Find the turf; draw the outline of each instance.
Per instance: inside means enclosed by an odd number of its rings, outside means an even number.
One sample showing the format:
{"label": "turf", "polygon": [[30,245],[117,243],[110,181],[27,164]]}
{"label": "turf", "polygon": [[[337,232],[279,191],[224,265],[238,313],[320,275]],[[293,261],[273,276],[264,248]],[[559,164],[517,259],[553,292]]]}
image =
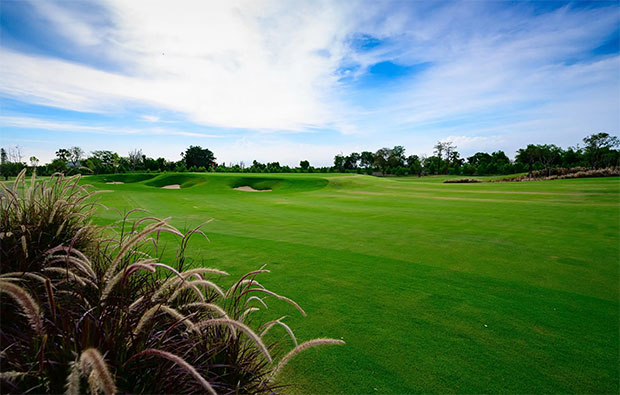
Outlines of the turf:
{"label": "turf", "polygon": [[[186,230],[210,218],[215,219],[204,228],[211,241],[192,240],[190,256],[199,264],[220,268],[236,276],[266,263],[273,272],[261,279],[266,286],[296,300],[309,314],[305,319],[285,305],[273,300],[269,316],[290,315],[286,320],[301,340],[319,337],[343,338],[348,345],[312,350],[298,356],[284,371],[285,382],[298,384],[287,392],[320,393],[490,392],[549,393],[619,393],[619,268],[620,182],[619,178],[562,180],[515,183],[443,184],[441,177],[409,178],[380,178],[351,175],[283,175],[185,174],[86,177],[97,188],[114,191],[101,197],[101,203],[122,209],[141,207],[160,217],[173,216],[172,224]],[[118,215],[111,210],[98,213],[100,223],[118,219]],[[243,185],[273,192],[253,193],[231,189]],[[160,189],[168,184],[181,184],[181,190]],[[124,185],[106,185],[105,181],[126,181]]]}

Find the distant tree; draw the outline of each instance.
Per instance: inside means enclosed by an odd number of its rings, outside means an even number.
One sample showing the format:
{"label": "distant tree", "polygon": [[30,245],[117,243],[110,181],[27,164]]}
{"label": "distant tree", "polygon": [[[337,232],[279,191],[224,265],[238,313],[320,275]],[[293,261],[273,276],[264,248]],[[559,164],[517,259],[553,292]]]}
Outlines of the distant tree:
{"label": "distant tree", "polygon": [[583,151],[580,147],[576,146],[577,147],[569,147],[568,149],[564,150],[562,155],[561,162],[561,166],[565,168],[569,168],[573,167],[582,166],[584,161],[584,155]]}
{"label": "distant tree", "polygon": [[281,170],[281,164],[280,166],[279,162],[270,162],[272,163],[267,163],[267,168],[268,172],[280,172]]}
{"label": "distant tree", "polygon": [[350,170],[355,169],[358,167],[358,163],[360,159],[360,155],[354,152],[349,155],[345,157],[344,164],[344,168]]}
{"label": "distant tree", "polygon": [[446,171],[448,171],[450,163],[450,158],[452,153],[456,148],[451,141],[439,141],[434,147],[434,152],[438,159],[438,165],[437,174],[441,174],[441,170],[442,166],[441,167],[442,160],[445,156],[447,162]]}
{"label": "distant tree", "polygon": [[407,159],[407,166],[410,170],[410,173],[413,174],[420,176],[422,175],[422,164],[420,158],[416,155],[410,155]]}
{"label": "distant tree", "polygon": [[598,167],[613,166],[617,165],[617,160],[618,152],[613,149],[620,145],[620,141],[617,136],[612,136],[605,132],[601,132],[585,137],[583,140],[585,146],[584,150],[585,158],[591,167],[598,168]]}
{"label": "distant tree", "polygon": [[72,167],[76,167],[79,165],[84,153],[84,151],[79,147],[76,146],[72,147],[68,150],[69,154],[68,158],[65,160],[68,160],[74,166]]}
{"label": "distant tree", "polygon": [[39,159],[34,156],[32,156],[29,158],[30,164],[31,162],[31,167],[37,167],[39,162]]}
{"label": "distant tree", "polygon": [[528,166],[528,176],[531,177],[534,163],[539,160],[540,156],[540,151],[539,146],[533,144],[529,144],[525,149],[519,149],[515,158],[517,161],[522,163]]}
{"label": "distant tree", "polygon": [[5,149],[1,147],[0,152],[0,172],[2,176],[4,176],[5,180],[8,180],[9,174],[9,164],[8,155]]}
{"label": "distant tree", "polygon": [[444,151],[444,145],[442,142],[438,142],[434,147],[434,153],[437,158],[437,174],[440,174],[441,170],[441,162]]}
{"label": "distant tree", "polygon": [[460,154],[456,150],[452,150],[454,151],[451,151],[449,156],[447,156],[447,160],[450,174],[461,174],[461,168],[464,162],[464,159],[460,158]]}
{"label": "distant tree", "polygon": [[22,157],[23,159],[22,151],[21,147],[18,145],[14,145],[16,146],[9,146],[8,151],[8,160],[9,162],[18,163],[22,163]]}
{"label": "distant tree", "polygon": [[394,168],[399,167],[403,167],[405,164],[405,148],[402,146],[395,146],[391,151],[388,160],[388,164],[389,166]]}
{"label": "distant tree", "polygon": [[380,148],[374,155],[374,165],[378,167],[381,171],[384,176],[389,164],[389,160],[392,155],[392,150],[389,148]]}
{"label": "distant tree", "polygon": [[434,156],[424,157],[421,161],[425,172],[429,174],[437,174],[437,172],[440,168],[440,159],[438,156],[432,155]]}
{"label": "distant tree", "polygon": [[144,160],[144,156],[141,149],[132,149],[128,154],[128,159],[131,170],[136,170],[136,168],[140,167]]}
{"label": "distant tree", "polygon": [[360,165],[365,168],[368,169],[372,167],[374,162],[374,156],[373,152],[365,151],[360,154]]}
{"label": "distant tree", "polygon": [[49,173],[65,173],[67,169],[67,161],[63,159],[59,158],[54,158],[51,163],[47,165]]}
{"label": "distant tree", "polygon": [[203,166],[207,168],[210,168],[215,165],[215,158],[213,153],[208,149],[204,149],[199,146],[190,146],[185,152],[181,154],[186,167],[186,168],[190,168],[193,166],[200,167],[198,166]]}
{"label": "distant tree", "polygon": [[492,157],[490,154],[482,152],[478,152],[472,156],[467,158],[468,163],[476,167],[482,164],[486,164],[491,162],[492,161]]}
{"label": "distant tree", "polygon": [[546,144],[544,145],[539,145],[538,148],[539,159],[545,168],[547,172],[547,176],[550,176],[550,170],[553,165],[558,163],[561,158],[562,153],[562,149],[553,144]]}
{"label": "distant tree", "polygon": [[345,157],[341,154],[339,154],[334,157],[334,167],[340,172],[342,172],[344,167],[345,159]]}
{"label": "distant tree", "polygon": [[60,149],[56,151],[55,155],[56,155],[58,159],[64,160],[66,162],[70,161],[71,153],[69,150],[65,149]]}
{"label": "distant tree", "polygon": [[97,174],[103,174],[116,173],[119,167],[120,162],[120,158],[117,153],[107,150],[96,150],[98,151],[93,151],[87,161],[87,167],[94,171]]}
{"label": "distant tree", "polygon": [[308,160],[303,160],[301,161],[300,162],[300,168],[307,171],[310,166],[310,164]]}

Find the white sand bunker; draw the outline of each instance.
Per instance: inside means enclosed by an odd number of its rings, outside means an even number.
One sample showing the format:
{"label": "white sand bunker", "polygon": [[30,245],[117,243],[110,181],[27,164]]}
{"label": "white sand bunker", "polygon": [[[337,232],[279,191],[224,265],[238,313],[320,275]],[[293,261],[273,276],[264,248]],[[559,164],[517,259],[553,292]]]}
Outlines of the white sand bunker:
{"label": "white sand bunker", "polygon": [[114,181],[112,182],[108,182],[105,184],[111,184],[115,185],[120,184],[124,184],[124,182],[118,181]]}
{"label": "white sand bunker", "polygon": [[181,186],[178,184],[171,184],[173,185],[167,185],[160,188],[164,189],[181,189]]}
{"label": "white sand bunker", "polygon": [[250,186],[240,186],[233,189],[247,192],[269,192],[273,190],[271,189],[263,189],[261,190],[255,189]]}

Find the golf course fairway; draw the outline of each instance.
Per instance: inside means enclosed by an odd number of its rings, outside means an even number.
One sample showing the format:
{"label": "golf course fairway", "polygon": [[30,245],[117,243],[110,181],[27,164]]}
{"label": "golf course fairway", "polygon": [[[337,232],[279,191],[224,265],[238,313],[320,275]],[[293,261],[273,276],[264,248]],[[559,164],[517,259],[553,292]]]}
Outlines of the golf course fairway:
{"label": "golf course fairway", "polygon": [[[237,276],[265,265],[272,272],[256,278],[265,286],[298,302],[309,315],[305,318],[285,303],[270,298],[265,314],[274,319],[284,315],[300,342],[320,336],[346,340],[346,345],[312,349],[296,356],[281,375],[284,393],[401,393],[420,392],[499,393],[619,393],[619,266],[620,182],[619,178],[563,180],[511,183],[444,184],[442,177],[378,177],[337,174],[244,174],[166,173],[158,175],[117,175],[84,177],[84,183],[113,192],[100,195],[100,203],[124,211],[141,207],[157,218],[172,217],[170,224],[187,231],[209,219],[214,219],[202,228],[211,241],[193,237],[188,253],[194,264],[218,268],[232,274],[221,282],[227,286]],[[98,210],[97,222],[104,224],[120,219],[117,211]],[[283,346],[288,350],[294,345],[281,331]]]}

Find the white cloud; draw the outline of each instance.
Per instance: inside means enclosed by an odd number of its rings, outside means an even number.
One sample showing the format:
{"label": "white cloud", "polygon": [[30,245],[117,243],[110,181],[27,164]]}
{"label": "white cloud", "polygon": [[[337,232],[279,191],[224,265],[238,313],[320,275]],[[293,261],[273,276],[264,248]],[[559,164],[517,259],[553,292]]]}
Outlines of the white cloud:
{"label": "white cloud", "polygon": [[[132,102],[158,107],[183,114],[196,123],[234,128],[300,130],[327,123],[339,106],[333,92],[335,78],[331,73],[337,66],[343,50],[341,36],[346,22],[341,14],[330,7],[301,7],[296,3],[249,3],[192,1],[174,5],[168,2],[110,1],[105,4],[114,19],[114,28],[108,40],[109,52],[125,62],[125,74],[101,71],[89,66],[73,64],[66,61],[12,52],[5,48],[1,49],[0,83],[4,94],[24,101],[80,111],[102,112],[115,111]],[[39,6],[39,11],[44,13],[64,31],[67,12],[58,6]],[[77,44],[90,44],[90,31],[71,24],[82,31],[71,35]]]}
{"label": "white cloud", "polygon": [[190,132],[174,129],[158,127],[144,128],[133,128],[90,125],[85,125],[68,122],[60,122],[36,118],[26,117],[0,116],[0,126],[16,128],[46,130],[64,132],[71,132],[105,134],[122,135],[163,135],[180,136],[216,139],[226,137],[222,135],[216,135],[205,133]]}
{"label": "white cloud", "polygon": [[[439,139],[450,135],[463,150],[488,149],[514,150],[520,145],[538,139],[560,144],[573,144],[594,129],[618,133],[619,55],[591,58],[589,53],[617,28],[617,7],[575,9],[568,5],[548,13],[532,14],[528,4],[453,2],[442,5],[419,2],[335,2],[265,1],[261,2],[149,1],[101,0],[100,7],[107,12],[105,28],[66,3],[34,2],[36,12],[54,25],[58,33],[86,52],[95,46],[102,62],[118,64],[121,71],[104,71],[90,65],[23,53],[0,46],[0,95],[30,103],[80,111],[127,115],[128,108],[143,108],[148,115],[136,114],[137,119],[160,124],[167,121],[163,114],[170,113],[200,125],[265,132],[281,131],[314,132],[322,128],[340,131],[343,143],[299,144],[264,136],[259,143],[242,140],[232,148],[221,144],[222,159],[235,161],[253,158],[252,152],[274,156],[262,158],[295,164],[307,152],[315,161],[327,164],[338,150],[406,144],[409,154],[427,150]],[[363,79],[369,65],[387,60],[406,65],[428,62],[428,69],[390,86],[378,84],[369,90],[337,80],[342,64],[360,65],[351,75],[354,81]],[[99,133],[110,131],[102,126],[30,119],[22,122],[3,118],[14,126]],[[365,34],[385,40],[383,44],[369,51],[358,51],[350,47],[351,36]],[[112,133],[173,134],[197,137],[205,134],[162,128],[135,129],[118,127]]]}

